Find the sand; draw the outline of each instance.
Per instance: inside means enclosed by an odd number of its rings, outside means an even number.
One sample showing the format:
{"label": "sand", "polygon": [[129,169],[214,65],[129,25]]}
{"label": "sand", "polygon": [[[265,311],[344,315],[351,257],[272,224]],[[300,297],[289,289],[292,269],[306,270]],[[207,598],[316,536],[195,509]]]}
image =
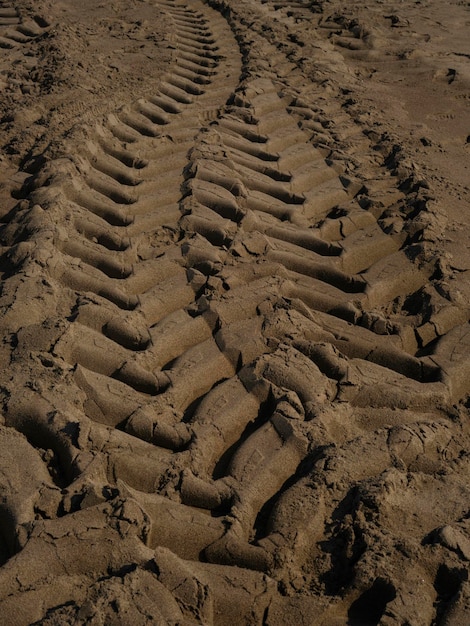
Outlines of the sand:
{"label": "sand", "polygon": [[0,297],[0,614],[5,625],[127,625],[464,626],[470,623],[470,485],[470,325],[469,169],[470,137],[469,3],[460,1],[302,0],[81,0],[10,0],[0,2],[0,234],[2,279]]}

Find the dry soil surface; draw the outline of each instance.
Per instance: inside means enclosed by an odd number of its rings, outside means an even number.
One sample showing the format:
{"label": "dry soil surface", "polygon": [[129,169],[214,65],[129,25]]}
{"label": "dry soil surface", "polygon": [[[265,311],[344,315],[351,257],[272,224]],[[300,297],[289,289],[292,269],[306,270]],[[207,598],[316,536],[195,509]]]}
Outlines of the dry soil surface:
{"label": "dry soil surface", "polygon": [[0,0],[0,412],[0,614],[3,625],[64,625],[467,626],[470,622],[470,241],[469,166],[470,158],[470,3],[458,0],[206,0]]}

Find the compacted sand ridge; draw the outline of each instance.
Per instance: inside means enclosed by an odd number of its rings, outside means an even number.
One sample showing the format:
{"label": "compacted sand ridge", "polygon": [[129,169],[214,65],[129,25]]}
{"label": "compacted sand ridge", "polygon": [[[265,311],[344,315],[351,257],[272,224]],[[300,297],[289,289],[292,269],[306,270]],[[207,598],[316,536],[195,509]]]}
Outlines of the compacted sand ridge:
{"label": "compacted sand ridge", "polygon": [[7,626],[54,625],[467,626],[470,622],[470,398],[470,47],[470,3],[462,1],[342,0],[1,0],[0,5],[0,329],[0,621]]}

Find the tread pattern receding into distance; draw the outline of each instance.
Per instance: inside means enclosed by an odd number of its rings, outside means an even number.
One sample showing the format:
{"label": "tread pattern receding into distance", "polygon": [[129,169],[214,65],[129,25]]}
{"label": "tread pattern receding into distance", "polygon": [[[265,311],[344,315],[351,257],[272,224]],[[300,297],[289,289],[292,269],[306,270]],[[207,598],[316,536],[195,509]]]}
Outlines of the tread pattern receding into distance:
{"label": "tread pattern receding into distance", "polygon": [[[161,624],[312,624],[333,624],[336,617],[360,621],[364,605],[373,593],[380,617],[385,611],[416,624],[428,624],[440,609],[440,597],[418,617],[405,587],[418,593],[433,584],[402,548],[399,573],[387,571],[381,555],[388,550],[399,552],[388,519],[380,519],[379,499],[385,497],[404,510],[404,530],[424,549],[442,550],[442,567],[458,567],[447,554],[454,537],[466,536],[467,511],[446,496],[446,481],[458,481],[464,491],[468,460],[458,443],[464,426],[453,418],[452,406],[469,394],[468,312],[449,303],[438,289],[439,257],[428,235],[435,218],[422,186],[393,149],[385,159],[368,134],[322,88],[295,71],[283,51],[268,43],[252,24],[249,49],[236,14],[227,5],[169,0],[156,3],[171,18],[175,34],[173,64],[152,95],[122,107],[87,133],[80,151],[64,146],[64,156],[45,163],[30,185],[28,196],[7,216],[2,232],[4,284],[1,300],[3,337],[10,360],[10,379],[2,381],[4,425],[0,431],[5,448],[17,444],[29,466],[17,468],[13,484],[6,460],[0,471],[2,489],[11,490],[1,503],[4,566],[0,569],[0,611],[7,616],[22,598],[19,623],[84,623],[88,618],[109,619],[116,597],[125,597],[128,620],[145,624],[157,614]],[[426,537],[415,536],[408,514],[417,505],[408,481],[420,482],[423,502],[432,501]],[[309,2],[277,2],[290,18],[311,7]],[[264,70],[259,60],[270,56],[271,70]],[[31,558],[43,565],[27,570]]]}
{"label": "tread pattern receding into distance", "polygon": [[29,45],[45,33],[49,25],[46,20],[37,15],[32,19],[24,19],[14,3],[2,1],[0,5],[0,50],[10,50],[10,54],[4,56],[0,61],[0,87],[8,92],[20,89],[23,94],[32,93],[34,80],[34,74],[39,61],[29,49]]}

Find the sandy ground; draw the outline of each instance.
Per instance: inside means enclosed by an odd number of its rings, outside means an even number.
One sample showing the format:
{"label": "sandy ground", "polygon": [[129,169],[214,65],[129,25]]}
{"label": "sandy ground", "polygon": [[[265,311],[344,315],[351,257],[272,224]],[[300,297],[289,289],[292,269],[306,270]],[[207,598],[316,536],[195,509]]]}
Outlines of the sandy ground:
{"label": "sandy ground", "polygon": [[470,386],[470,204],[470,4],[462,1],[203,0],[13,0],[0,2],[0,241],[1,251],[0,614],[7,625],[142,625],[467,626],[470,622],[469,400]]}

